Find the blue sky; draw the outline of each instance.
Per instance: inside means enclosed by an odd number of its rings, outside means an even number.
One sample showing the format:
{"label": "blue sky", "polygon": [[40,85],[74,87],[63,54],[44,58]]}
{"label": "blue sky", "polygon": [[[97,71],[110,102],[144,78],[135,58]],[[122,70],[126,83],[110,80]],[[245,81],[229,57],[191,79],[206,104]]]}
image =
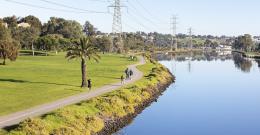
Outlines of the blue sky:
{"label": "blue sky", "polygon": [[[163,33],[170,33],[170,17],[175,13],[178,17],[177,33],[187,33],[187,29],[192,26],[194,34],[198,34],[205,35],[203,34],[222,35],[239,35],[247,33],[254,35],[260,35],[260,18],[259,16],[260,10],[259,6],[260,2],[259,0],[213,0],[172,0],[127,0],[122,3],[129,8],[122,8],[123,31],[155,31]],[[112,22],[112,15],[108,13],[106,14],[97,14],[81,13],[57,11],[35,8],[12,3],[5,0],[0,0],[0,17],[10,16],[12,15],[21,16],[34,15],[40,18],[42,22],[46,22],[51,16],[60,17],[78,21],[82,24],[87,20],[94,24],[99,30],[106,32],[111,32]],[[50,0],[52,1],[75,7],[82,9],[108,12],[107,6],[113,2],[107,2],[107,0]],[[74,10],[62,7],[61,7],[46,3],[40,0],[28,0],[24,1],[20,0],[11,0],[14,1],[23,2],[50,8],[65,10]],[[144,15],[146,19],[142,19]],[[110,10],[112,14],[113,9]]]}

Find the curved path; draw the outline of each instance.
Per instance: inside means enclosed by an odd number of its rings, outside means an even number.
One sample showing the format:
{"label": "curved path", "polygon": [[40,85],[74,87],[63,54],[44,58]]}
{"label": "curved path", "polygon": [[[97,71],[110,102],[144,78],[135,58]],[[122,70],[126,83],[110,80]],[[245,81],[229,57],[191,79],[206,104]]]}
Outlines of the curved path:
{"label": "curved path", "polygon": [[[121,82],[120,82],[112,84],[106,85],[100,88],[95,89],[89,92],[85,92],[80,94],[61,99],[54,102],[41,105],[25,110],[21,111],[15,113],[0,117],[0,128],[8,127],[17,124],[22,121],[28,118],[39,116],[58,109],[63,107],[69,105],[81,102],[81,101],[91,99],[91,98],[99,96],[117,89],[122,87]],[[143,57],[140,57],[140,62],[137,64],[128,66],[128,68],[132,70],[134,74],[131,80],[126,80],[124,84],[125,85],[133,83],[143,77],[143,73],[136,68],[136,66],[145,64],[145,61]]]}

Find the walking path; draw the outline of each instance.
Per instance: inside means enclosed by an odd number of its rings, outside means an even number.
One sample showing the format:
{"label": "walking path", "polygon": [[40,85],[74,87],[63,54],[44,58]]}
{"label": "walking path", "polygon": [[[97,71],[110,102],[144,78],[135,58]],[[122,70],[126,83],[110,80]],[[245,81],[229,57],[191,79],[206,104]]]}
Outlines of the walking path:
{"label": "walking path", "polygon": [[[56,110],[65,106],[81,102],[81,101],[90,99],[99,96],[117,89],[121,87],[122,87],[121,82],[117,82],[119,83],[109,84],[97,89],[95,89],[89,92],[85,92],[80,94],[61,99],[54,102],[41,105],[25,110],[21,111],[15,113],[0,117],[0,128],[2,128],[14,125],[28,118],[30,118],[42,115],[52,111]],[[132,70],[134,74],[131,80],[126,80],[124,84],[125,85],[130,84],[135,82],[143,77],[143,73],[136,68],[136,66],[145,64],[145,61],[143,57],[140,57],[140,62],[137,64],[128,66],[128,68]]]}

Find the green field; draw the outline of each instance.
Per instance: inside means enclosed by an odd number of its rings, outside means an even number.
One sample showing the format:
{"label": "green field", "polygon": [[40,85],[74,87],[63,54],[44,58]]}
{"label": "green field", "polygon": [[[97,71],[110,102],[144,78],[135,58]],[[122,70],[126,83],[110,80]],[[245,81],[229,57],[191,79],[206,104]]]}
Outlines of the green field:
{"label": "green field", "polygon": [[[87,89],[80,89],[81,78],[80,61],[67,61],[65,58],[64,53],[54,56],[34,56],[36,57],[28,56],[20,56],[16,62],[8,62],[6,66],[0,66],[0,116],[21,110],[29,108],[34,106],[48,102],[54,101],[58,99],[82,92],[87,91]],[[87,71],[88,77],[92,80],[93,88],[101,87],[103,85],[119,81],[119,79],[127,65],[133,64],[135,62],[130,61],[126,58],[118,55],[113,55],[108,54],[104,55],[101,55],[101,59],[99,63],[96,63],[92,61],[88,63]]]}

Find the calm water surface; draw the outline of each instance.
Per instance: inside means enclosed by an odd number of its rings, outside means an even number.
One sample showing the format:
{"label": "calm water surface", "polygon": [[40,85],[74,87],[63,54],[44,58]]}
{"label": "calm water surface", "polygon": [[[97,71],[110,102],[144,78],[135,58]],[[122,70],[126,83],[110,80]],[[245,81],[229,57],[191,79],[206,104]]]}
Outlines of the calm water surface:
{"label": "calm water surface", "polygon": [[231,54],[230,52],[220,53],[212,52],[210,53],[186,54],[172,56],[159,54],[157,57],[163,65],[169,68],[176,77],[176,83],[171,85],[163,95],[158,100],[145,110],[129,125],[117,133],[115,134],[126,135],[260,135],[260,68],[259,70],[260,61],[248,59],[245,59],[238,54]]}

